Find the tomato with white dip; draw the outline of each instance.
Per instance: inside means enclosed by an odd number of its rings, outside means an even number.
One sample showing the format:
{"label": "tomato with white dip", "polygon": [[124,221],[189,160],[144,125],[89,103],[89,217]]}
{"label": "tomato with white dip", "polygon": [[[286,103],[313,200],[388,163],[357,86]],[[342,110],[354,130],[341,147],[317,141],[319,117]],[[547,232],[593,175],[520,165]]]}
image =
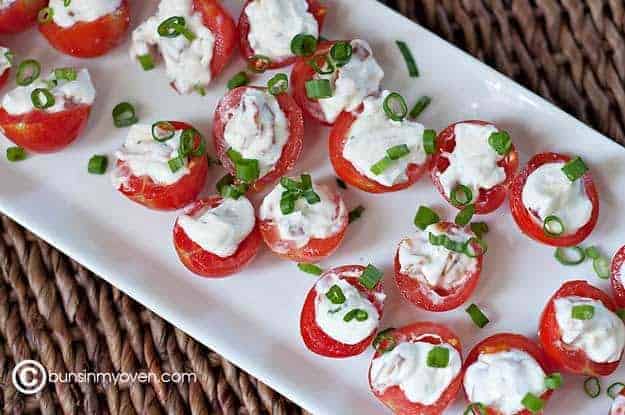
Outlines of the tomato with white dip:
{"label": "tomato with white dip", "polygon": [[39,11],[46,6],[48,0],[0,0],[0,34],[11,34],[23,31],[36,22]]}

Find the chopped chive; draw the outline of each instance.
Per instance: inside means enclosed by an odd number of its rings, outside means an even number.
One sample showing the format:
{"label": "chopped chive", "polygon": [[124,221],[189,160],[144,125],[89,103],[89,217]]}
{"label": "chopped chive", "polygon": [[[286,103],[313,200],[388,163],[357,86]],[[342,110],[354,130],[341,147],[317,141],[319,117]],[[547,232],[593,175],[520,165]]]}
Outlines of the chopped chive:
{"label": "chopped chive", "polygon": [[392,165],[392,160],[387,156],[384,157],[377,162],[371,166],[370,171],[376,175],[380,175]]}
{"label": "chopped chive", "polygon": [[347,185],[346,184],[342,179],[338,178],[336,178],[336,182],[339,187],[343,189],[347,189]]}
{"label": "chopped chive", "polygon": [[302,184],[299,182],[291,178],[285,176],[280,179],[280,182],[281,186],[290,191],[298,191],[302,190]]}
{"label": "chopped chive", "polygon": [[288,92],[288,78],[286,74],[282,73],[278,73],[268,81],[268,91],[273,95],[277,95]]}
{"label": "chopped chive", "polygon": [[153,140],[160,142],[164,142],[174,137],[176,131],[174,126],[168,121],[158,121],[153,124],[151,129]]}
{"label": "chopped chive", "polygon": [[361,218],[362,215],[365,210],[365,208],[361,205],[362,206],[358,206],[350,211],[348,216],[349,218],[348,223],[350,224]]}
{"label": "chopped chive", "polygon": [[604,279],[609,279],[611,272],[610,267],[610,263],[608,259],[602,256],[598,258],[593,259],[593,268],[599,278]]}
{"label": "chopped chive", "polygon": [[601,392],[601,384],[598,378],[594,376],[590,377],[588,377],[584,382],[584,390],[587,395],[593,399],[599,396]]}
{"label": "chopped chive", "polygon": [[423,142],[424,150],[426,154],[431,155],[435,153],[437,148],[437,142],[436,144],[437,139],[436,132],[431,129],[426,129],[423,133]]}
{"label": "chopped chive", "polygon": [[539,413],[543,409],[545,404],[543,400],[539,397],[533,394],[528,392],[524,397],[521,402],[524,407],[533,414]]}
{"label": "chopped chive", "polygon": [[463,414],[464,415],[476,415],[476,411],[478,411],[477,414],[482,415],[487,415],[487,411],[486,406],[481,403],[477,402],[468,405]]}
{"label": "chopped chive", "polygon": [[577,305],[572,307],[571,314],[571,318],[578,320],[590,320],[594,317],[595,309],[593,305]]}
{"label": "chopped chive", "polygon": [[473,198],[473,194],[472,190],[468,187],[461,184],[457,184],[452,190],[450,195],[451,203],[456,207],[460,208],[465,206],[472,202]]}
{"label": "chopped chive", "polygon": [[562,168],[562,170],[569,180],[573,182],[582,177],[589,169],[580,157],[578,156],[565,164]]}
{"label": "chopped chive", "polygon": [[298,263],[297,265],[300,270],[306,273],[314,275],[320,275],[323,273],[323,269],[318,266],[314,264],[308,263]]}
{"label": "chopped chive", "polygon": [[299,56],[309,56],[313,54],[317,48],[318,41],[317,38],[309,34],[301,33],[293,38],[291,42],[291,51],[294,55]]}
{"label": "chopped chive", "polygon": [[338,68],[345,65],[351,60],[353,49],[350,43],[343,41],[339,41],[334,44],[330,50],[329,56]]}
{"label": "chopped chive", "polygon": [[419,206],[419,207],[413,221],[416,227],[424,231],[429,225],[434,224],[440,222],[440,218],[438,214],[427,206]]}
{"label": "chopped chive", "polygon": [[16,75],[16,81],[17,85],[21,86],[25,86],[29,85],[36,80],[39,76],[41,72],[41,67],[40,63],[36,60],[32,59],[28,59],[21,62],[18,67]]}
{"label": "chopped chive", "polygon": [[39,23],[44,24],[51,22],[53,19],[54,13],[54,9],[50,7],[47,7],[40,10],[37,17]]}
{"label": "chopped chive", "polygon": [[476,238],[482,239],[483,236],[489,232],[489,228],[487,224],[483,222],[473,222],[475,223],[471,223],[470,227],[472,232],[478,237]]}
{"label": "chopped chive", "polygon": [[108,161],[106,155],[94,155],[89,159],[88,164],[88,172],[92,174],[97,174],[101,175],[105,173],[107,167]]}
{"label": "chopped chive", "polygon": [[346,298],[342,290],[339,286],[335,284],[325,293],[326,297],[334,304],[343,304],[346,300]]}
{"label": "chopped chive", "polygon": [[64,3],[64,7],[69,7],[71,3],[71,0],[64,0],[63,5]]}
{"label": "chopped chive", "polygon": [[544,384],[547,389],[554,390],[558,389],[562,386],[563,382],[562,374],[558,373],[552,373],[552,374],[546,377],[545,378],[545,382]]}
{"label": "chopped chive", "polygon": [[447,348],[438,346],[434,346],[428,353],[427,358],[427,366],[435,368],[445,368],[449,365],[450,355],[450,350]]}
{"label": "chopped chive", "polygon": [[410,150],[406,144],[400,144],[402,145],[397,145],[387,149],[386,152],[388,157],[392,160],[397,160],[409,154]]}
{"label": "chopped chive", "polygon": [[405,42],[397,40],[396,43],[406,63],[410,77],[419,77],[419,71],[413,56],[409,48]]}
{"label": "chopped chive", "polygon": [[289,192],[284,192],[281,197],[280,203],[280,207],[282,214],[287,215],[288,215],[294,212],[295,208],[295,203],[296,199],[291,195],[290,196]]}
{"label": "chopped chive", "polygon": [[395,328],[391,327],[378,332],[372,343],[372,346],[378,353],[383,354],[392,350],[397,344],[393,335]]}
{"label": "chopped chive", "polygon": [[614,400],[618,396],[625,386],[625,384],[620,382],[615,382],[610,385],[607,389],[607,394],[610,398]]}
{"label": "chopped chive", "polygon": [[455,223],[460,226],[466,226],[470,222],[472,218],[475,213],[475,208],[474,204],[469,204],[461,210],[459,212],[456,216],[455,219]]}
{"label": "chopped chive", "polygon": [[113,108],[112,112],[112,116],[114,121],[114,125],[118,128],[126,127],[134,124],[138,122],[138,118],[136,114],[134,106],[127,102],[123,102],[118,104]]}
{"label": "chopped chive", "polygon": [[315,100],[332,97],[332,89],[330,81],[326,79],[318,79],[316,80],[312,80],[306,81],[305,85],[307,97],[310,99]]}
{"label": "chopped chive", "polygon": [[6,157],[8,161],[12,162],[16,162],[24,160],[27,158],[27,154],[24,148],[15,146],[14,147],[10,147],[6,149]]}
{"label": "chopped chive", "polygon": [[585,259],[585,253],[582,247],[576,246],[571,247],[560,247],[556,248],[554,256],[561,264],[569,266],[581,264]]}
{"label": "chopped chive", "polygon": [[72,68],[58,68],[54,69],[54,75],[55,79],[59,80],[74,81],[77,79],[77,73],[76,69]]}
{"label": "chopped chive", "polygon": [[403,121],[407,114],[408,110],[406,102],[404,98],[400,94],[393,92],[386,96],[383,103],[383,108],[386,114],[391,120],[396,121]]}
{"label": "chopped chive", "polygon": [[500,156],[504,156],[509,153],[512,147],[512,141],[509,134],[505,131],[500,131],[492,133],[489,137],[488,143]]}
{"label": "chopped chive", "polygon": [[320,197],[317,193],[312,190],[309,190],[302,193],[302,197],[307,201],[307,203],[311,205],[314,204],[321,202],[321,198]]}
{"label": "chopped chive", "polygon": [[48,89],[44,88],[35,88],[31,93],[31,99],[33,107],[40,109],[46,109],[54,106],[56,101],[54,95]]}
{"label": "chopped chive", "polygon": [[359,309],[353,309],[346,313],[346,314],[343,319],[345,322],[349,322],[355,319],[360,322],[365,321],[368,319],[368,314],[365,310]]}
{"label": "chopped chive", "polygon": [[230,90],[234,89],[238,87],[246,85],[249,83],[249,79],[246,72],[242,71],[233,76],[228,82],[226,87]]}
{"label": "chopped chive", "polygon": [[411,118],[415,119],[428,107],[431,102],[431,98],[428,96],[423,96],[418,99],[418,100],[410,112],[409,115]]}
{"label": "chopped chive", "polygon": [[376,287],[383,276],[383,272],[378,269],[373,265],[369,264],[363,271],[359,279],[359,283],[364,287],[370,290],[372,290]]}
{"label": "chopped chive", "polygon": [[477,327],[482,328],[486,326],[490,322],[486,315],[482,311],[476,304],[471,304],[465,311],[468,313],[474,323]]}
{"label": "chopped chive", "polygon": [[592,246],[585,249],[586,258],[587,257],[591,259],[596,259],[600,257],[601,256],[600,252],[598,248],[594,246]]}
{"label": "chopped chive", "polygon": [[149,54],[139,55],[137,58],[141,66],[144,71],[149,71],[155,68],[154,60],[151,54],[147,53]]}
{"label": "chopped chive", "polygon": [[175,173],[183,167],[184,167],[184,162],[183,158],[179,157],[178,157],[171,159],[168,161],[168,165],[171,171],[171,172]]}
{"label": "chopped chive", "polygon": [[243,183],[239,184],[235,184],[234,177],[230,174],[226,174],[216,183],[216,187],[217,191],[222,197],[227,198],[237,199],[244,194],[247,190],[247,185]]}
{"label": "chopped chive", "polygon": [[300,177],[302,188],[304,190],[312,190],[312,178],[310,174],[302,174]]}
{"label": "chopped chive", "polygon": [[546,235],[551,236],[559,236],[563,234],[565,230],[564,222],[558,217],[554,215],[550,215],[545,218],[543,225],[543,230]]}
{"label": "chopped chive", "polygon": [[157,28],[157,32],[160,36],[168,38],[175,38],[182,35],[190,41],[195,40],[195,35],[189,31],[187,27],[185,18],[181,16],[172,16],[161,23]]}

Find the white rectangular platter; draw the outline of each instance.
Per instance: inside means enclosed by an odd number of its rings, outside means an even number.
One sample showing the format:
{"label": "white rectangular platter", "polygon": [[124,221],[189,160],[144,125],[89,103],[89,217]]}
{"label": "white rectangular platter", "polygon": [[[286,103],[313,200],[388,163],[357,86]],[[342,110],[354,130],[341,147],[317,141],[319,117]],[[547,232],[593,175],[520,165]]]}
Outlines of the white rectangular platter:
{"label": "white rectangular platter", "polygon": [[[264,250],[250,267],[234,277],[217,281],[199,278],[186,271],[178,261],[172,245],[172,226],[177,214],[150,211],[123,198],[113,188],[108,177],[87,175],[86,164],[92,154],[109,154],[123,143],[127,129],[114,129],[110,111],[119,101],[133,101],[143,122],[172,118],[191,122],[209,138],[213,111],[229,77],[243,68],[243,61],[237,57],[204,97],[177,95],[167,84],[162,67],[146,73],[128,59],[128,41],[105,58],[82,61],[64,57],[51,49],[35,29],[18,36],[1,38],[0,42],[15,50],[18,60],[32,56],[45,63],[45,70],[62,65],[85,65],[92,73],[98,94],[86,134],[72,146],[59,154],[32,157],[21,163],[0,162],[0,210],[8,215],[178,327],[315,414],[372,414],[387,413],[369,392],[366,379],[371,350],[358,357],[344,360],[323,359],[307,351],[299,336],[299,312],[305,296],[315,279]],[[427,31],[373,0],[328,0],[329,13],[324,36],[331,38],[364,38],[370,42],[386,73],[383,87],[401,92],[411,104],[421,95],[433,96],[433,103],[419,118],[427,127],[439,130],[453,121],[478,118],[490,120],[511,132],[524,164],[532,154],[542,151],[555,151],[582,155],[593,171],[600,190],[601,212],[598,226],[588,242],[600,245],[607,254],[625,242],[625,223],[621,207],[625,206],[625,149]],[[360,204],[367,208],[361,220],[351,225],[345,241],[336,254],[322,263],[324,267],[371,262],[386,271],[387,302],[382,327],[403,325],[417,320],[432,320],[449,325],[461,338],[466,352],[478,341],[496,332],[511,331],[535,337],[539,315],[549,296],[567,279],[582,278],[607,290],[607,283],[596,278],[589,264],[567,269],[554,260],[552,249],[534,243],[519,233],[506,205],[484,219],[492,227],[482,280],[471,300],[487,306],[494,322],[482,330],[476,329],[462,310],[438,314],[418,310],[401,299],[391,279],[393,254],[398,240],[412,232],[412,219],[418,204],[428,204],[451,216],[428,177],[407,190],[382,196],[366,194],[351,187],[343,193],[350,208]],[[554,395],[546,412],[556,414],[606,414],[611,401],[604,395],[592,401],[583,394],[581,377],[567,376],[565,388]],[[335,181],[327,154],[327,130],[308,122],[304,154],[294,173],[310,171],[316,179]],[[413,51],[422,75],[416,79],[408,77],[404,62],[393,41],[404,39]],[[155,11],[157,0],[133,1],[133,27]],[[212,191],[215,182],[224,172],[212,166],[206,192]],[[226,5],[236,18],[243,2],[228,0]],[[466,403],[461,395],[448,413],[459,414]],[[625,370],[621,369],[608,380],[625,380]],[[0,138],[1,154],[11,143]]]}

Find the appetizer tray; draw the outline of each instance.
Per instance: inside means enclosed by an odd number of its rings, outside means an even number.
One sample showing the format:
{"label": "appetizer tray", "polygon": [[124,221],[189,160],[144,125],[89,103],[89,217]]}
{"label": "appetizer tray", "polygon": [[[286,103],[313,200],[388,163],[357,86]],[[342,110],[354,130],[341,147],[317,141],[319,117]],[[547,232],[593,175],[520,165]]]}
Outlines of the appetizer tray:
{"label": "appetizer tray", "polygon": [[[193,124],[208,138],[216,102],[225,93],[227,80],[245,66],[237,57],[204,95],[178,95],[167,84],[162,66],[147,73],[128,57],[129,40],[102,59],[82,60],[67,58],[51,49],[35,28],[17,36],[1,38],[0,42],[14,50],[19,60],[30,56],[42,62],[44,71],[61,66],[86,66],[90,71],[98,93],[86,133],[68,149],[52,155],[33,156],[21,163],[0,162],[0,210],[158,314],[316,415],[389,413],[369,391],[366,374],[373,349],[357,357],[341,360],[323,358],[307,351],[298,332],[301,304],[316,278],[298,270],[295,263],[279,259],[266,248],[250,266],[231,278],[212,280],[194,276],[180,264],[172,245],[172,229],[177,214],[149,211],[121,196],[111,185],[110,177],[87,174],[87,162],[93,154],[111,154],[123,143],[128,130],[114,128],[110,110],[122,100],[134,103],[142,123],[173,118]],[[625,203],[625,149],[498,73],[374,0],[327,0],[329,12],[323,35],[328,38],[350,39],[360,37],[369,41],[385,73],[383,88],[401,92],[410,104],[423,94],[434,100],[418,120],[427,127],[439,131],[452,122],[465,119],[488,119],[511,133],[524,165],[530,156],[543,150],[582,155],[591,169],[600,194],[601,210],[598,226],[584,245],[596,244],[609,256],[625,241],[625,224],[621,210]],[[447,313],[427,313],[402,300],[392,280],[392,262],[398,241],[414,232],[413,217],[418,205],[427,204],[450,219],[455,215],[426,176],[405,191],[381,195],[370,195],[351,187],[342,191],[349,208],[365,206],[362,218],[349,226],[346,238],[338,252],[320,264],[324,268],[355,263],[372,263],[385,272],[386,306],[381,327],[398,326],[423,319],[446,324],[461,337],[465,354],[479,341],[497,332],[515,332],[535,338],[539,316],[550,295],[566,280],[584,279],[608,291],[608,283],[596,277],[589,262],[576,267],[564,267],[553,258],[554,250],[523,237],[514,223],[506,203],[494,213],[480,218],[491,226],[482,278],[471,300],[486,309],[492,322],[485,329],[477,329],[462,308]],[[565,386],[548,401],[547,414],[606,414],[611,402],[604,392],[593,401],[583,393],[583,377],[566,375]],[[328,159],[327,129],[307,121],[304,153],[293,173],[311,172],[316,180],[334,183],[335,175]],[[422,75],[411,79],[394,40],[403,40],[411,47]],[[157,0],[133,2],[133,28],[156,10]],[[219,166],[212,166],[205,194],[214,193],[214,183],[224,174]],[[625,380],[625,369],[621,367],[614,375],[602,380],[604,388],[615,380]],[[239,15],[242,1],[223,1],[235,18]],[[467,403],[461,395],[447,413],[459,414]],[[271,73],[256,77],[255,84],[265,84]],[[12,143],[0,139],[2,152]]]}

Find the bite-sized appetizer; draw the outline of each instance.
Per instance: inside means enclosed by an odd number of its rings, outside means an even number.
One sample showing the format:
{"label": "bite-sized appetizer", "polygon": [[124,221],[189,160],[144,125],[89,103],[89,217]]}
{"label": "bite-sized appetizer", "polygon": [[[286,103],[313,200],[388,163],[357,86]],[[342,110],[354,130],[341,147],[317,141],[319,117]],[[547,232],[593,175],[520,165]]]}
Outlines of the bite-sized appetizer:
{"label": "bite-sized appetizer", "polygon": [[621,389],[620,393],[615,397],[611,407],[609,415],[625,415],[625,388]]}
{"label": "bite-sized appetizer", "polygon": [[540,341],[549,358],[561,369],[576,374],[596,375],[605,376],[615,371],[621,359],[625,345],[625,325],[615,312],[616,306],[607,294],[583,281],[569,281],[562,285],[549,301],[541,317],[539,332]]}
{"label": "bite-sized appetizer", "polygon": [[48,7],[41,12],[39,20],[39,29],[53,47],[62,52],[69,55],[82,58],[89,58],[103,55],[116,46],[121,43],[130,23],[130,13],[128,0],[49,0]]}
{"label": "bite-sized appetizer", "polygon": [[425,230],[418,229],[414,236],[403,239],[398,246],[395,258],[395,281],[402,295],[413,304],[426,310],[440,312],[457,308],[467,300],[476,288],[480,277],[486,245],[467,227],[462,227],[449,222],[439,222],[428,226]]}
{"label": "bite-sized appetizer", "polygon": [[350,265],[334,268],[323,273],[306,297],[301,314],[300,325],[301,335],[307,348],[317,354],[328,357],[341,358],[357,355],[363,352],[374,339],[382,313],[385,296],[381,280],[383,273],[373,266]]}
{"label": "bite-sized appetizer", "polygon": [[8,34],[20,32],[26,29],[37,20],[38,13],[42,8],[46,7],[48,0],[0,0],[0,34]]}
{"label": "bite-sized appetizer", "polygon": [[345,41],[323,42],[312,57],[303,57],[298,59],[291,74],[291,82],[293,86],[293,94],[300,107],[313,118],[327,125],[332,125],[343,111],[352,112],[358,108],[366,97],[379,93],[380,85],[384,72],[373,56],[371,48],[367,42],[363,40],[356,39],[349,42]]}
{"label": "bite-sized appetizer", "polygon": [[615,255],[613,259],[612,258],[610,280],[616,304],[620,307],[625,307],[625,246],[623,246]]}
{"label": "bite-sized appetizer", "polygon": [[367,192],[374,193],[392,192],[404,189],[416,182],[426,169],[428,155],[424,147],[424,134],[428,133],[421,124],[405,119],[407,112],[406,104],[401,95],[385,91],[378,97],[369,97],[365,99],[362,108],[352,113],[343,111],[336,121],[330,133],[329,144],[330,159],[338,176],[347,183]]}
{"label": "bite-sized appetizer", "polygon": [[188,124],[174,121],[160,121],[152,125],[136,124],[130,128],[124,145],[115,154],[117,160],[115,169],[112,174],[113,186],[130,199],[151,209],[164,210],[173,210],[181,208],[194,201],[202,189],[207,179],[208,165],[205,153],[205,141],[198,131]]}
{"label": "bite-sized appetizer", "polygon": [[0,128],[5,136],[18,145],[34,152],[45,153],[58,151],[69,145],[80,135],[87,123],[96,92],[87,69],[61,68],[56,69],[46,78],[40,79],[41,66],[36,60],[25,60],[18,66],[16,78],[18,86],[3,97],[0,112]]}
{"label": "bite-sized appetizer", "polygon": [[494,125],[485,121],[471,120],[451,124],[438,135],[436,142],[436,151],[432,160],[431,176],[435,186],[443,197],[453,206],[460,209],[473,203],[476,214],[485,214],[496,210],[504,201],[519,164],[518,154],[508,133],[500,130]]}
{"label": "bite-sized appetizer", "polygon": [[599,212],[599,198],[592,177],[583,161],[579,157],[572,159],[567,156],[555,153],[542,153],[534,156],[514,180],[511,187],[510,204],[512,214],[521,231],[533,239],[548,245],[562,247],[576,245],[586,239],[597,223]]}
{"label": "bite-sized appetizer", "polygon": [[248,0],[241,13],[238,25],[240,41],[240,48],[245,59],[255,67],[264,69],[269,68],[278,68],[292,64],[296,57],[292,49],[292,40],[299,35],[309,35],[316,39],[320,33],[327,10],[319,0]]}
{"label": "bite-sized appetizer", "polygon": [[10,68],[12,67],[13,59],[14,59],[13,54],[9,49],[4,47],[0,47],[0,88],[4,86],[9,78],[10,72]]}
{"label": "bite-sized appetizer", "polygon": [[188,207],[182,215],[177,218],[173,233],[175,248],[182,263],[193,273],[207,277],[221,277],[234,274],[251,262],[257,254],[261,243],[261,239],[256,220],[254,208],[248,199],[240,194],[235,197],[228,197],[214,196],[197,201]]}
{"label": "bite-sized appetizer", "polygon": [[264,199],[261,205],[259,214],[261,235],[268,247],[275,253],[282,257],[300,262],[316,262],[330,255],[337,249],[344,237],[348,223],[348,213],[341,195],[335,190],[324,184],[313,183],[310,175],[304,174],[298,180],[293,178],[283,177],[280,182]]}
{"label": "bite-sized appetizer", "polygon": [[165,63],[167,76],[175,90],[183,95],[195,91],[202,93],[214,77],[221,73],[232,55],[236,41],[236,28],[233,20],[220,4],[218,0],[161,0],[158,10],[156,15],[148,19],[133,31],[130,54],[133,59],[137,59],[145,71],[154,68],[153,48],[158,49]]}
{"label": "bite-sized appetizer", "polygon": [[521,335],[506,333],[502,333],[490,337],[477,344],[470,352],[465,362],[463,381],[464,392],[468,400],[473,404],[472,411],[465,413],[476,415],[486,414],[491,415],[529,415],[541,412],[553,391],[546,386],[552,386],[546,380],[549,367],[547,359],[539,346],[529,339]]}
{"label": "bite-sized appetizer", "polygon": [[373,394],[397,415],[440,415],[454,401],[462,382],[462,361],[460,340],[451,330],[439,324],[427,322],[419,322],[397,329],[386,330],[380,333],[375,341],[376,351],[369,369],[369,383]]}
{"label": "bite-sized appetizer", "polygon": [[304,125],[302,112],[290,95],[283,93],[274,96],[265,88],[243,86],[232,90],[219,102],[214,115],[213,136],[217,156],[226,170],[239,180],[248,184],[252,191],[258,191],[277,180],[293,167],[299,158],[303,148]]}

